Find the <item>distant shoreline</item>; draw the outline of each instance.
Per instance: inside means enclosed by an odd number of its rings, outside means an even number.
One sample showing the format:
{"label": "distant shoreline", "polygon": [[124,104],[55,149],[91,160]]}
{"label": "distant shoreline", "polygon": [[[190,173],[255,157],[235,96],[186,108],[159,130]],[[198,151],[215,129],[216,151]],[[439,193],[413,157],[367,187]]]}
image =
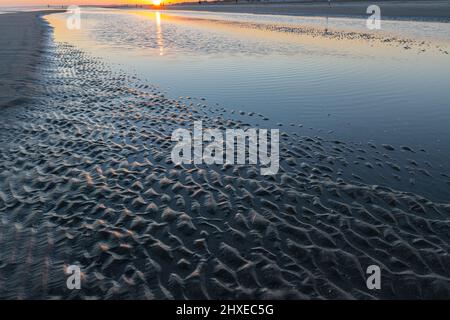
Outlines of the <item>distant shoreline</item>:
{"label": "distant shoreline", "polygon": [[325,1],[318,3],[291,2],[287,1],[279,2],[262,2],[258,3],[239,0],[238,3],[233,2],[200,4],[177,4],[164,6],[164,10],[208,11],[213,12],[245,13],[256,14],[290,15],[295,16],[327,16],[360,17],[367,16],[366,10],[369,5],[375,4],[380,6],[382,17],[394,19],[411,20],[438,21],[450,22],[450,1],[342,1],[331,1],[331,6]]}

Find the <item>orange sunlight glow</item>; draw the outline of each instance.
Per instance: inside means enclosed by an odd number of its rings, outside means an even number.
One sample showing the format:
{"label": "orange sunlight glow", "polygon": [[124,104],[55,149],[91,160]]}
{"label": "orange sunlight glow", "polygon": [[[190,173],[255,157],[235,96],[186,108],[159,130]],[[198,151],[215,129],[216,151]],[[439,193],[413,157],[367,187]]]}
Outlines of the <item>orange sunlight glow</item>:
{"label": "orange sunlight glow", "polygon": [[161,0],[152,0],[152,4],[155,6],[160,6],[161,4]]}

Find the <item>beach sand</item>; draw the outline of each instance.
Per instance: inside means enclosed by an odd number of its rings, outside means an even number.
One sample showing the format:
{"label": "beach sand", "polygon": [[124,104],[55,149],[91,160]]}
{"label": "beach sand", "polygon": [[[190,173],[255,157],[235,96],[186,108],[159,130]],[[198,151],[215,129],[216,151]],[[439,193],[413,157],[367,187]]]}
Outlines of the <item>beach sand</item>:
{"label": "beach sand", "polygon": [[45,29],[42,22],[38,17],[43,13],[39,12],[24,12],[22,13],[12,13],[2,14],[0,21],[0,63],[0,108],[20,104],[36,95],[39,88],[39,83],[36,78],[37,67],[43,52],[43,48],[47,40],[45,37]]}
{"label": "beach sand", "polygon": [[[39,71],[41,88],[33,99],[9,108],[0,108],[0,299],[34,298],[210,299],[321,298],[335,299],[420,298],[450,299],[450,247],[449,204],[434,202],[420,195],[366,183],[361,179],[346,180],[338,174],[340,170],[351,165],[353,155],[368,164],[366,170],[385,170],[391,174],[405,169],[423,176],[429,171],[414,159],[415,150],[397,148],[387,145],[353,146],[341,141],[282,133],[280,172],[274,176],[260,176],[258,168],[248,165],[195,165],[175,166],[170,159],[172,130],[182,127],[190,128],[195,119],[218,128],[247,128],[242,121],[224,118],[224,108],[204,106],[194,98],[170,99],[149,84],[110,69],[107,64],[68,44],[50,43],[42,48],[40,44],[52,31],[34,14],[19,14],[16,32],[30,25],[37,26],[39,40],[18,46],[17,50],[43,50],[40,55],[25,53],[32,56]],[[65,269],[70,265],[79,265],[82,271],[82,290],[67,290]],[[375,264],[382,268],[382,285],[380,291],[366,288],[366,267]],[[407,152],[412,161],[410,168],[396,166],[393,159],[401,152]],[[20,82],[30,71],[19,66],[9,71]],[[11,22],[15,16],[6,16]]]}
{"label": "beach sand", "polygon": [[184,4],[167,6],[163,9],[172,10],[184,10],[241,13],[268,14],[302,16],[300,15],[323,16],[345,16],[345,17],[358,16],[367,17],[366,9],[371,5],[376,4],[381,8],[381,18],[392,18],[430,20],[443,20],[448,21],[450,18],[450,3],[447,1],[377,1],[373,2],[367,1],[331,1],[331,7],[327,2],[317,3],[289,3],[289,1],[278,3],[255,3],[241,1],[237,4],[233,2],[212,4]]}

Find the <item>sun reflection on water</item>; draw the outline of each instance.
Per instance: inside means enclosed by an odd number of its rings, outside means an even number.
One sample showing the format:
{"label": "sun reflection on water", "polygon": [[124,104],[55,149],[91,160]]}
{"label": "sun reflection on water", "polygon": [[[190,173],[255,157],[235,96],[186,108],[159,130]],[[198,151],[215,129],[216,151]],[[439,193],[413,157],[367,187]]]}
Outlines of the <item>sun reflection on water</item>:
{"label": "sun reflection on water", "polygon": [[161,22],[161,15],[159,11],[157,11],[156,13],[155,11],[156,23],[156,29],[157,43],[159,50],[159,55],[162,56],[164,55],[164,44],[162,31]]}

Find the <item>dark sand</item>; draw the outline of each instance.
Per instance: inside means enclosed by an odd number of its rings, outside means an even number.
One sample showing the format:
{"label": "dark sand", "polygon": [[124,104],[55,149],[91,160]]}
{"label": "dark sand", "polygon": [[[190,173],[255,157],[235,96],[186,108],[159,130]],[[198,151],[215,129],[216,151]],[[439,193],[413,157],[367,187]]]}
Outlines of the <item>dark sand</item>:
{"label": "dark sand", "polygon": [[420,19],[421,20],[450,20],[450,1],[360,1],[340,2],[332,1],[331,7],[326,3],[250,3],[239,0],[239,3],[198,4],[189,4],[166,6],[165,9],[170,10],[189,10],[219,12],[249,13],[262,14],[290,15],[299,16],[305,15],[320,16],[345,16],[349,17],[356,16],[368,16],[366,10],[369,5],[375,4],[380,6],[382,18]]}
{"label": "dark sand", "polygon": [[42,14],[39,12],[10,13],[1,15],[0,26],[0,108],[20,104],[33,97],[37,94],[38,86],[36,75],[36,69],[41,57],[46,40],[45,35],[45,30],[39,17]]}
{"label": "dark sand", "polygon": [[[364,171],[385,172],[387,176],[404,172],[434,180],[436,173],[415,158],[416,151],[387,145],[353,146],[344,142],[316,137],[282,135],[280,172],[274,176],[261,176],[254,166],[174,166],[170,159],[172,129],[191,126],[194,120],[203,120],[209,127],[246,128],[242,121],[224,118],[224,108],[204,106],[192,98],[174,100],[164,96],[152,86],[120,73],[113,73],[106,64],[67,44],[56,43],[47,47],[39,65],[44,93],[37,100],[0,110],[0,298],[144,298],[149,299],[318,298],[341,299],[412,298],[450,298],[450,205],[430,200],[423,196],[367,183],[355,173],[354,178],[345,178],[340,172],[354,168],[352,156],[366,164]],[[83,271],[82,290],[69,291],[66,287],[66,266],[78,264]],[[374,263],[382,268],[382,288],[373,292],[366,287],[366,268]],[[411,160],[409,167],[396,165],[394,158],[404,152]],[[28,20],[37,19],[29,13]]]}

